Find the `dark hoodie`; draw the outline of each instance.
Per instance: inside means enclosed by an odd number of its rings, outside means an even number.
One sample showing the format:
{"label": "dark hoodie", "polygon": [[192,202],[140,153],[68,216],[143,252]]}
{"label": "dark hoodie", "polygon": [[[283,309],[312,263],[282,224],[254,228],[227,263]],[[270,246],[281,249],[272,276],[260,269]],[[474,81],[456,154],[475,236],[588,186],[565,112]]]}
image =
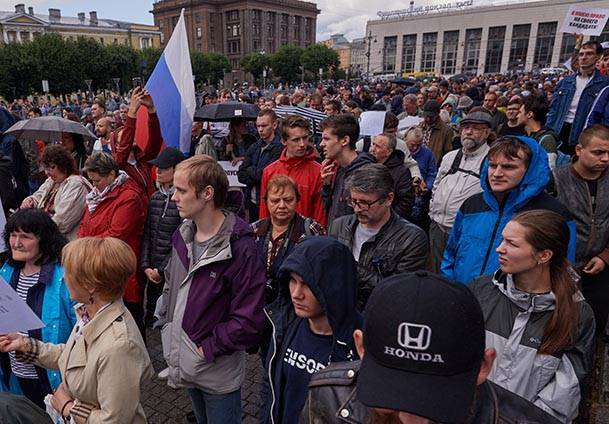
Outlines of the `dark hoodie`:
{"label": "dark hoodie", "polygon": [[287,348],[293,340],[299,325],[304,319],[296,316],[293,307],[289,290],[290,272],[298,274],[309,287],[325,312],[333,333],[333,345],[331,353],[326,362],[330,363],[357,359],[352,335],[354,330],[361,327],[361,318],[356,310],[357,272],[352,253],[346,246],[331,237],[323,236],[315,236],[303,240],[285,260],[279,272],[280,285],[278,297],[265,311],[273,327],[273,335],[265,363],[265,367],[271,388],[270,399],[266,399],[265,422],[277,423],[281,421],[280,412],[285,388],[282,376],[282,364]]}
{"label": "dark hoodie", "polygon": [[355,170],[364,165],[376,162],[375,158],[369,153],[360,152],[353,162],[345,167],[341,167],[337,170],[333,185],[329,186],[325,184],[322,188],[322,195],[328,219],[328,227],[334,219],[345,215],[349,215],[354,213],[353,209],[347,204],[350,194],[345,188],[345,181]]}
{"label": "dark hoodie", "polygon": [[384,163],[390,172],[394,182],[393,190],[395,198],[392,203],[392,208],[397,214],[403,218],[408,219],[413,207],[415,195],[412,183],[412,176],[410,170],[404,165],[405,153],[396,148]]}

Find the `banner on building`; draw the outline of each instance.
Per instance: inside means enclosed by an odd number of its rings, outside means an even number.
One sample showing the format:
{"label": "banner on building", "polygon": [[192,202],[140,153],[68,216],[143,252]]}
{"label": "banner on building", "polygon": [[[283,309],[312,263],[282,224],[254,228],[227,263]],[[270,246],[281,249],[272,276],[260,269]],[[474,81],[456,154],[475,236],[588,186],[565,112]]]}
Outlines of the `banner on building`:
{"label": "banner on building", "polygon": [[597,36],[601,34],[606,24],[609,17],[609,9],[604,9],[584,7],[579,5],[572,5],[569,9],[562,26],[561,32],[565,33],[580,34],[591,36]]}

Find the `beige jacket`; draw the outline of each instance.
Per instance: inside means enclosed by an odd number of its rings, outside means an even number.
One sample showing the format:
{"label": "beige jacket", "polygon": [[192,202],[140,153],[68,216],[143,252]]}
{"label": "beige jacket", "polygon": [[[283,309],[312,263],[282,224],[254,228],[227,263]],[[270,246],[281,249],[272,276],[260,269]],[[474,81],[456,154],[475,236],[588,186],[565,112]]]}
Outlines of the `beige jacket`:
{"label": "beige jacket", "polygon": [[[153,377],[153,370],[147,350],[135,322],[121,300],[117,300],[101,311],[82,329],[81,336],[75,341],[78,323],[74,328],[66,344],[55,345],[31,339],[31,352],[17,354],[18,361],[31,362],[48,369],[60,369],[64,382],[75,401],[71,414],[84,419],[87,424],[105,423],[124,424],[139,424],[147,422],[140,400],[140,390],[145,381]],[[79,308],[77,304],[76,311],[80,316]]]}
{"label": "beige jacket", "polygon": [[[79,175],[71,175],[59,185],[54,201],[54,212],[52,218],[59,228],[60,232],[70,241],[76,239],[86,205],[86,196],[92,187],[87,179]],[[50,192],[55,184],[51,178],[47,178],[37,191],[29,197],[34,200],[36,207],[41,207],[43,200]]]}

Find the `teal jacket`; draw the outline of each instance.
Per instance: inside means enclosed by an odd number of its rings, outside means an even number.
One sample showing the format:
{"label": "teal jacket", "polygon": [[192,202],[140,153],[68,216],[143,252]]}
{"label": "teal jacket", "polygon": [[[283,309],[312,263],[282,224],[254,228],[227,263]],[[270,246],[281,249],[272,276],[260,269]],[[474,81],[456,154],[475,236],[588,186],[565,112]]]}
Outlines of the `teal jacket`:
{"label": "teal jacket", "polygon": [[[38,315],[45,325],[42,329],[29,331],[30,336],[41,340],[46,343],[60,344],[66,342],[76,322],[76,318],[73,307],[75,303],[70,298],[68,290],[63,280],[64,270],[59,264],[42,265],[39,282],[30,290],[28,297],[28,305]],[[14,375],[6,376],[6,357],[3,365],[0,369],[0,391],[9,391],[20,394],[20,390]],[[47,370],[37,369],[39,376],[46,377],[52,391],[61,383],[61,373],[57,370]],[[0,277],[14,288],[18,278],[18,274],[12,266],[5,264],[0,270]],[[41,285],[45,285],[44,290],[34,290]]]}

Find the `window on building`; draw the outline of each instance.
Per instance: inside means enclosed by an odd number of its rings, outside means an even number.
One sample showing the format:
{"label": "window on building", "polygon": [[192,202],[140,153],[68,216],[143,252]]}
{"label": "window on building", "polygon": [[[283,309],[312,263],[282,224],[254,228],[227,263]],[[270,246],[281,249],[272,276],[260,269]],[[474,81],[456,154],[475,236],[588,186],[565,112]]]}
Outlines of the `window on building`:
{"label": "window on building", "polygon": [[283,39],[287,39],[288,35],[288,30],[287,26],[283,25],[281,25],[280,30],[280,37]]}
{"label": "window on building", "polygon": [[445,31],[444,34],[442,57],[441,74],[454,74],[456,70],[457,60],[457,55],[459,36],[459,30],[452,31]]}
{"label": "window on building", "polygon": [[397,36],[390,37],[384,37],[383,58],[383,72],[388,73],[395,72],[396,57],[397,47]]}
{"label": "window on building", "polygon": [[274,53],[275,51],[275,44],[274,40],[270,39],[267,42],[267,53]]}
{"label": "window on building", "polygon": [[238,70],[240,67],[240,60],[238,59],[230,59],[231,67],[233,70]]}
{"label": "window on building", "polygon": [[239,20],[239,10],[232,10],[227,12],[227,19],[230,21],[235,21]]}
{"label": "window on building", "polygon": [[417,34],[403,35],[402,63],[402,72],[414,72],[415,67],[416,45],[417,38]]}
{"label": "window on building", "polygon": [[229,53],[239,53],[240,51],[240,40],[235,40],[237,41],[231,41],[228,43],[229,49]]}
{"label": "window on building", "polygon": [[261,45],[260,40],[253,40],[252,45],[254,53],[255,52],[260,51],[261,47]]}
{"label": "window on building", "polygon": [[252,11],[252,20],[256,21],[260,21],[262,18],[262,11],[260,10],[255,10],[257,9],[253,10]]}
{"label": "window on building", "polygon": [[542,68],[551,66],[553,52],[558,22],[546,22],[544,23],[539,23],[533,63],[537,68]]}
{"label": "window on building", "polygon": [[505,41],[506,26],[500,26],[498,27],[490,27],[489,30],[487,51],[485,63],[485,73],[495,73],[500,72]]}
{"label": "window on building", "polygon": [[163,43],[164,43],[165,37],[165,35],[162,31],[160,34],[160,42]]}
{"label": "window on building", "polygon": [[575,35],[568,33],[564,33],[562,39],[560,54],[559,63],[562,64],[566,62],[571,58],[574,51],[575,46],[576,42]]}
{"label": "window on building", "polygon": [[421,69],[422,72],[433,72],[435,69],[437,43],[438,33],[424,33],[423,36],[422,48]]}
{"label": "window on building", "polygon": [[196,46],[196,50],[198,51],[202,51],[202,45],[201,43],[197,43]]}
{"label": "window on building", "polygon": [[202,36],[202,31],[201,27],[197,27],[196,30],[196,36],[197,38],[201,38]]}
{"label": "window on building", "polygon": [[253,23],[252,26],[252,35],[257,36],[261,35],[260,34],[260,24],[258,23]]}
{"label": "window on building", "polygon": [[200,23],[201,21],[201,14],[198,12],[197,11],[194,15],[195,24],[196,23]]}
{"label": "window on building", "polygon": [[172,30],[176,26],[179,19],[179,16],[173,16],[171,19]]}
{"label": "window on building", "polygon": [[281,23],[287,24],[289,21],[289,15],[287,14],[281,14]]}
{"label": "window on building", "polygon": [[150,39],[146,37],[142,37],[140,40],[140,45],[142,49],[151,47]]}
{"label": "window on building", "polygon": [[233,24],[231,25],[227,25],[227,33],[229,37],[235,37],[240,36],[240,24]]}
{"label": "window on building", "polygon": [[520,25],[514,25],[513,28],[508,65],[508,70],[515,70],[524,69],[525,66],[531,28],[531,24],[524,24]]}
{"label": "window on building", "polygon": [[294,27],[293,32],[293,38],[297,40],[300,40],[300,28],[298,27]]}
{"label": "window on building", "polygon": [[267,12],[267,20],[269,21],[273,21],[274,19],[274,12]]}
{"label": "window on building", "polygon": [[267,36],[270,37],[274,37],[274,25],[270,23],[268,23],[267,26]]}
{"label": "window on building", "polygon": [[474,29],[467,29],[465,37],[464,62],[464,71],[477,72],[479,62],[480,50],[482,34],[482,28],[478,28]]}

